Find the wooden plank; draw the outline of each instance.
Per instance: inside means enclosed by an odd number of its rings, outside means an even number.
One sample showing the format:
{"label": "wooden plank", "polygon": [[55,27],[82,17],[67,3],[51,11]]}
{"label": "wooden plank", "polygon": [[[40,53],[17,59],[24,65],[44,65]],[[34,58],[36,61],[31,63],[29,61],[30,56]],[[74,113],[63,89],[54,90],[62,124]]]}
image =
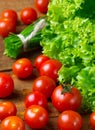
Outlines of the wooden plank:
{"label": "wooden plank", "polygon": [[[4,42],[2,37],[0,37],[0,71],[2,71],[6,73],[9,73],[12,77],[14,81],[15,87],[14,91],[10,97],[4,99],[0,99],[0,101],[4,101],[7,100],[12,101],[16,104],[17,108],[17,115],[23,119],[24,112],[25,110],[24,99],[26,95],[32,91],[32,84],[34,80],[38,75],[38,73],[36,69],[34,69],[33,73],[29,78],[25,80],[21,80],[16,77],[11,70],[11,69],[13,62],[17,59],[11,59],[11,58],[4,55]],[[17,12],[19,17],[19,21],[17,25],[17,33],[18,33],[26,27],[25,24],[24,26],[20,20],[20,12],[22,8],[27,7],[34,7],[34,0],[1,0],[0,3],[0,14],[1,14],[3,10],[8,9],[15,9]],[[42,129],[39,130],[58,130],[57,125],[57,120],[59,113],[52,105],[53,104],[49,101],[48,105],[49,119],[49,120],[46,126]],[[30,51],[32,52],[25,53],[19,56],[19,58],[23,57],[27,57],[32,60],[33,64],[36,57],[40,54],[41,54],[41,50],[37,50],[36,52],[34,51]],[[83,126],[82,130],[91,130],[91,127],[89,125],[89,116],[88,114],[86,115],[82,115],[83,119]],[[26,130],[34,130],[30,128],[26,125]],[[39,13],[38,15],[40,15]]]}
{"label": "wooden plank", "polygon": [[6,9],[13,9],[17,11],[17,12],[20,11],[21,11],[21,9],[25,7],[29,7],[34,6],[34,0],[1,0],[0,3],[0,12],[1,12]]}

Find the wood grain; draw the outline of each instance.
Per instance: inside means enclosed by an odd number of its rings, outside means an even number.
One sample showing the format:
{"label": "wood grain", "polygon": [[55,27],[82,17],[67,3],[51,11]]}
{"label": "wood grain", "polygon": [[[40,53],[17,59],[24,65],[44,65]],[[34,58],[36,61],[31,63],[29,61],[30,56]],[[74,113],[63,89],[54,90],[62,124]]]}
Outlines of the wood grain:
{"label": "wood grain", "polygon": [[13,9],[18,12],[19,12],[23,9],[21,8],[27,7],[31,7],[32,6],[33,8],[34,4],[34,0],[3,0],[1,1],[0,2],[0,12],[2,13],[3,10],[8,9]]}
{"label": "wood grain", "polygon": [[[12,95],[5,99],[0,99],[0,101],[3,101],[8,100],[12,101],[16,104],[18,112],[17,111],[17,115],[23,119],[24,111],[25,110],[24,101],[25,96],[32,91],[32,84],[35,78],[39,75],[36,69],[34,68],[33,74],[27,79],[26,80],[22,80],[18,79],[13,73],[12,70],[12,66],[13,62],[17,59],[11,59],[11,58],[4,55],[4,42],[2,37],[0,37],[0,72],[2,72],[9,73],[12,77],[14,81],[15,86],[14,93],[13,91]],[[0,14],[1,14],[3,10],[8,9],[15,9],[17,12],[19,16],[19,21],[17,27],[17,34],[27,26],[25,24],[24,26],[20,20],[20,12],[22,8],[27,7],[34,7],[34,0],[1,0],[0,3]],[[52,105],[50,101],[49,100],[47,111],[48,109],[49,115],[49,120],[46,126],[42,129],[40,130],[58,130],[57,125],[57,120],[59,113]],[[30,51],[32,52],[25,53],[19,56],[19,58],[24,57],[26,57],[32,60],[33,64],[34,64],[35,59],[40,53],[41,55],[41,50],[37,50],[36,52],[34,51]],[[85,115],[82,115],[83,119],[83,126],[82,130],[91,130],[90,126],[89,125],[89,114]],[[30,128],[26,125],[26,130],[34,130]],[[38,15],[40,15],[39,13],[38,11]]]}

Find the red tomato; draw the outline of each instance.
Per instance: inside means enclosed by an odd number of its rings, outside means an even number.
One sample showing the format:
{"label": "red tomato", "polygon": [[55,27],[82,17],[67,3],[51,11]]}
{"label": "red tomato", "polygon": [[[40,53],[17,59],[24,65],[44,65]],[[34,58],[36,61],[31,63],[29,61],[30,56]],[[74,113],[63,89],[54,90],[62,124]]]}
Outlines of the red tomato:
{"label": "red tomato", "polygon": [[4,10],[1,15],[2,18],[6,18],[14,20],[16,23],[18,19],[18,16],[15,10],[9,9],[8,10]]}
{"label": "red tomato", "polygon": [[33,83],[32,86],[33,91],[38,91],[44,94],[46,98],[52,97],[51,96],[51,95],[56,86],[56,84],[53,79],[52,79],[47,76],[41,76],[37,78],[36,78]]}
{"label": "red tomato", "polygon": [[35,6],[38,10],[39,12],[43,13],[47,13],[48,9],[48,5],[50,0],[35,0]]}
{"label": "red tomato", "polygon": [[82,97],[80,92],[77,88],[73,87],[71,88],[71,92],[67,92],[62,94],[63,89],[61,85],[60,85],[56,87],[53,92],[51,97],[53,106],[59,111],[61,112],[65,110],[77,110],[80,106],[82,101]]}
{"label": "red tomato", "polygon": [[30,7],[31,8],[27,7],[29,8],[23,8],[25,9],[21,10],[21,16],[20,14],[21,19],[24,24],[30,24],[34,22],[37,18],[37,14],[36,10]]}
{"label": "red tomato", "polygon": [[32,92],[26,96],[25,101],[25,105],[27,108],[32,105],[39,105],[45,108],[47,108],[47,100],[45,96],[41,93],[37,91],[33,91],[35,92]]}
{"label": "red tomato", "polygon": [[50,59],[49,57],[43,54],[39,55],[35,60],[35,65],[38,70],[39,70],[41,65],[46,61]]}
{"label": "red tomato", "polygon": [[95,129],[95,112],[92,112],[90,115],[89,120],[90,124],[93,129]]}
{"label": "red tomato", "polygon": [[16,31],[16,25],[15,21],[14,21],[11,19],[3,18],[5,19],[0,19],[0,35],[3,37],[7,37],[8,36],[10,32],[15,33]]}
{"label": "red tomato", "polygon": [[83,123],[82,118],[80,114],[74,111],[70,110],[66,111],[65,111],[60,114],[58,118],[58,128],[61,130],[81,130]]}
{"label": "red tomato", "polygon": [[10,116],[15,116],[17,112],[17,110],[16,106],[13,102],[7,101],[2,101],[4,102],[0,102],[0,120],[2,120],[7,117]]}
{"label": "red tomato", "polygon": [[25,122],[32,128],[37,129],[44,127],[47,123],[48,121],[48,114],[47,110],[42,107],[38,105],[33,105],[29,107],[25,110],[24,117]]}
{"label": "red tomato", "polygon": [[12,69],[14,74],[19,78],[23,78],[22,79],[26,78],[30,76],[33,70],[33,66],[31,60],[27,58],[23,58],[19,59],[13,63]]}
{"label": "red tomato", "polygon": [[54,59],[51,59],[46,61],[41,65],[40,70],[40,74],[41,76],[45,75],[51,78],[55,81],[57,81],[58,75],[58,71],[61,67],[62,65],[59,61]]}
{"label": "red tomato", "polygon": [[5,73],[0,73],[0,98],[4,98],[12,94],[12,93],[14,89],[14,84],[13,80],[11,76]]}
{"label": "red tomato", "polygon": [[25,128],[24,121],[18,117],[16,116],[8,116],[10,117],[6,117],[1,123],[1,130],[25,130]]}

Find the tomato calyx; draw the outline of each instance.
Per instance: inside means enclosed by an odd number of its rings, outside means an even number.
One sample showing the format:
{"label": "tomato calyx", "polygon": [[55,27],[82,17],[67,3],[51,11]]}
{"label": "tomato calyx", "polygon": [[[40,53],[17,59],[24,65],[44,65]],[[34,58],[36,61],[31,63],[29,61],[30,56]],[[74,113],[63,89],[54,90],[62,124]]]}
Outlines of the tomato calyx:
{"label": "tomato calyx", "polygon": [[63,94],[67,92],[72,93],[72,89],[71,91],[72,86],[66,85],[61,84],[61,85],[63,89],[61,94]]}

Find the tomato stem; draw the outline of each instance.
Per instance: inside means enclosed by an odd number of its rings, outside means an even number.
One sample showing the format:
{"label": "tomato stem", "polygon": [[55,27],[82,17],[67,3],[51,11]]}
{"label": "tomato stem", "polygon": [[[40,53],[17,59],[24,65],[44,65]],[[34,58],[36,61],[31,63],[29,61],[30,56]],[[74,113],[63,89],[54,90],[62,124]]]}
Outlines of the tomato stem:
{"label": "tomato stem", "polygon": [[69,93],[73,92],[71,90],[71,86],[66,85],[62,85],[63,89],[62,94],[66,93],[67,92],[71,92]]}

